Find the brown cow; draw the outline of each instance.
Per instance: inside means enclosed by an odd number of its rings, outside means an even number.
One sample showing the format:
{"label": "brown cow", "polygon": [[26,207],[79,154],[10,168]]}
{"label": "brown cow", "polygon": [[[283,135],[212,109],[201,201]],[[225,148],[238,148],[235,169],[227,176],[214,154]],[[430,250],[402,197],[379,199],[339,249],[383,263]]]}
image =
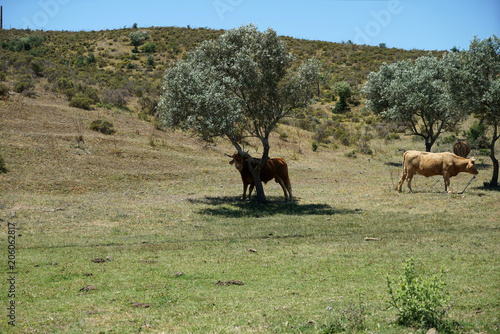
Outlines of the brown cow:
{"label": "brown cow", "polygon": [[[284,194],[285,200],[293,200],[291,185],[289,178],[287,164],[283,158],[269,158],[260,171],[261,181],[265,183],[273,179],[282,186]],[[246,199],[246,193],[248,185],[250,185],[248,198],[250,199],[254,186],[254,180],[248,166],[248,157],[243,157],[238,153],[231,155],[227,155],[233,159],[228,164],[235,164],[235,168],[240,172],[243,184],[243,192],[242,199]],[[252,162],[252,167],[256,167],[256,163]]]}
{"label": "brown cow", "polygon": [[398,184],[397,191],[401,192],[402,185],[405,179],[409,180],[407,184],[410,192],[413,192],[411,188],[411,180],[415,173],[418,173],[426,177],[437,175],[442,175],[445,183],[445,191],[452,192],[449,188],[450,182],[450,177],[456,176],[459,172],[466,172],[472,174],[477,175],[478,173],[475,163],[475,158],[470,159],[464,158],[449,152],[437,153],[433,153],[417,151],[406,151],[403,155],[403,171]]}
{"label": "brown cow", "polygon": [[471,147],[467,140],[460,140],[454,145],[453,150],[454,154],[458,155],[458,156],[466,158],[469,153],[470,153],[471,149]]}

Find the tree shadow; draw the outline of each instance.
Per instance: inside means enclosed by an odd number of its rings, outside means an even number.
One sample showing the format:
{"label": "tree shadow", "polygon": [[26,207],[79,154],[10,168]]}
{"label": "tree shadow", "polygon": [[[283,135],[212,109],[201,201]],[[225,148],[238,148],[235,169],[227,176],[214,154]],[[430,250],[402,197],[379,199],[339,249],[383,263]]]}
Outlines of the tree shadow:
{"label": "tree shadow", "polygon": [[484,182],[482,186],[479,186],[475,188],[484,191],[493,191],[500,192],[500,185],[496,186],[493,186],[488,183],[490,182]]}
{"label": "tree shadow", "polygon": [[388,162],[384,164],[388,166],[402,168],[403,165],[402,162]]}
{"label": "tree shadow", "polygon": [[224,217],[229,218],[233,218],[254,217],[254,218],[271,216],[280,214],[289,215],[323,215],[346,214],[358,214],[363,211],[360,209],[351,210],[343,209],[337,209],[327,204],[301,204],[296,201],[291,202],[285,201],[279,197],[268,197],[268,203],[262,204],[252,201],[242,201],[239,197],[227,196],[221,197],[207,197],[200,199],[190,199],[189,201],[192,203],[209,205],[209,207],[199,210],[198,213]]}

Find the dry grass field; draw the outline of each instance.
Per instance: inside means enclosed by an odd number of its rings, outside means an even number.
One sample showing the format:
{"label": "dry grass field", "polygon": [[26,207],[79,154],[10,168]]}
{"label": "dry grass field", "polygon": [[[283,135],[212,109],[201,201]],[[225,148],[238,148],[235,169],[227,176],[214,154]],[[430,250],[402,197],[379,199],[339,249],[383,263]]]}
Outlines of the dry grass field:
{"label": "dry grass field", "polygon": [[[479,158],[479,175],[463,194],[459,194],[471,179],[468,173],[451,179],[452,194],[445,193],[443,182],[416,176],[413,194],[393,190],[400,176],[402,149],[424,149],[423,144],[402,136],[398,141],[371,140],[372,155],[345,156],[353,148],[322,145],[314,153],[309,132],[286,126],[279,127],[284,136],[272,138],[271,156],[282,156],[288,161],[295,202],[283,202],[281,188],[272,181],[264,187],[270,201],[266,206],[239,200],[242,192],[241,178],[224,154],[234,150],[223,140],[208,148],[182,132],[161,131],[129,112],[103,109],[86,111],[69,107],[66,100],[49,94],[32,100],[18,94],[0,103],[0,151],[10,172],[0,175],[0,230],[2,262],[0,332],[29,333],[322,333],[340,315],[351,333],[416,333],[417,329],[398,326],[394,310],[388,309],[386,276],[399,277],[406,259],[414,258],[418,273],[429,278],[443,269],[446,288],[454,302],[447,317],[461,333],[499,333],[500,296],[500,192],[483,188],[483,182],[491,179],[491,161],[486,157]],[[15,226],[15,327],[9,326],[8,238],[9,226]],[[105,135],[89,130],[90,122],[101,117],[114,123],[115,135]]]}

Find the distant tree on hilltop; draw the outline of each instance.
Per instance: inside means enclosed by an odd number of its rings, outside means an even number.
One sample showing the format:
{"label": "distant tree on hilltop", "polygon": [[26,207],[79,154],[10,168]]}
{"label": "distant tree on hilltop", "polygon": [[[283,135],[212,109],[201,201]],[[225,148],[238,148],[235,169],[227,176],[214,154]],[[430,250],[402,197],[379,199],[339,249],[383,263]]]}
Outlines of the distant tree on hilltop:
{"label": "distant tree on hilltop", "polygon": [[138,47],[142,45],[144,42],[145,41],[149,39],[149,37],[148,33],[141,31],[134,31],[129,34],[130,42],[131,40],[131,45],[135,47],[133,50],[134,53],[138,53],[139,52]]}

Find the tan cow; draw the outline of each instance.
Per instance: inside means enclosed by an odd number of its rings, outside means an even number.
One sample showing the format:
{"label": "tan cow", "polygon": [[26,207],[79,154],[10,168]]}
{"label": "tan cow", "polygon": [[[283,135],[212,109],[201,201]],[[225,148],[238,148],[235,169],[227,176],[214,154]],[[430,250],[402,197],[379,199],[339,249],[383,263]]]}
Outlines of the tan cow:
{"label": "tan cow", "polygon": [[400,193],[403,182],[407,179],[407,184],[410,192],[413,192],[411,188],[411,181],[413,176],[418,173],[426,177],[437,175],[442,175],[445,183],[445,191],[451,192],[449,187],[450,183],[450,177],[456,176],[459,172],[466,172],[472,174],[477,175],[478,173],[475,163],[475,158],[468,159],[461,157],[449,152],[437,153],[433,153],[417,151],[406,151],[403,155],[403,170],[397,189]]}

